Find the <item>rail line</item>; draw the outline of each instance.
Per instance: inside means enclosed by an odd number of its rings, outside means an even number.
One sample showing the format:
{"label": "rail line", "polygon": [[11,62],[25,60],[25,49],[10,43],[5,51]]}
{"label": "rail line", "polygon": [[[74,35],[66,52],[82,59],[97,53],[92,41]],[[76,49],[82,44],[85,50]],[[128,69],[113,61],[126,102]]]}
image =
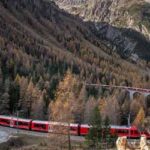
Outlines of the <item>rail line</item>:
{"label": "rail line", "polygon": [[[0,131],[5,132],[11,137],[11,135],[16,135],[16,134],[20,135],[18,134],[22,135],[20,134],[26,135],[39,137],[43,137],[47,138],[51,135],[57,134],[55,133],[49,133],[39,132],[26,130],[13,128],[2,126],[0,126]],[[71,134],[71,140],[74,141],[81,142],[85,141],[85,138],[82,136],[72,136]]]}

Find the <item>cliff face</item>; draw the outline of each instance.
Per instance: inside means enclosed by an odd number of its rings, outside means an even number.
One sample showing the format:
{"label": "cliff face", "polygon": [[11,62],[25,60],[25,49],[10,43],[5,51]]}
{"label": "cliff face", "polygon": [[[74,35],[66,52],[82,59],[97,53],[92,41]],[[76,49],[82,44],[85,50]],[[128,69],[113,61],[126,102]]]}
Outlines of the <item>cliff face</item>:
{"label": "cliff face", "polygon": [[60,7],[73,14],[78,15],[84,19],[86,21],[102,22],[106,22],[116,26],[119,27],[124,27],[131,28],[138,31],[142,33],[149,39],[150,39],[150,29],[148,23],[149,25],[149,10],[150,6],[149,4],[150,0],[91,0],[77,0],[79,1],[71,0],[55,0],[55,1]]}
{"label": "cliff face", "polygon": [[56,0],[56,2],[61,8],[65,9],[71,13],[76,14],[78,14],[86,20],[95,21],[103,21],[107,22],[112,23],[118,18],[122,16],[122,13],[124,13],[126,8],[130,6],[133,2],[133,0],[130,1],[126,0],[92,0],[81,1],[77,0],[79,1],[71,0]]}
{"label": "cliff face", "polygon": [[112,52],[114,51],[118,53],[124,58],[126,59],[129,58],[132,60],[136,60],[139,58],[146,59],[144,60],[150,61],[150,42],[140,33],[132,29],[124,28],[118,28],[111,25],[107,23],[95,23],[94,25],[92,24],[89,25],[91,30],[99,39],[104,41],[111,50],[112,48]]}

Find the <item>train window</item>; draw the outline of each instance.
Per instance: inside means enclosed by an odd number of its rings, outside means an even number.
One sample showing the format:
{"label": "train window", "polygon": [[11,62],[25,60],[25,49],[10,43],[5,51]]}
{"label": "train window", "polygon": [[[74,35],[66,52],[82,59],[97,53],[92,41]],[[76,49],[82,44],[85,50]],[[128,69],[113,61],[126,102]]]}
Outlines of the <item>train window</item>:
{"label": "train window", "polygon": [[128,130],[117,130],[117,133],[128,133]]}
{"label": "train window", "polygon": [[134,130],[131,130],[130,133],[133,134],[134,134]]}
{"label": "train window", "polygon": [[138,134],[140,133],[136,130],[135,129],[134,134]]}
{"label": "train window", "polygon": [[20,122],[15,121],[15,125],[22,126],[27,126],[30,125],[26,122],[22,122],[18,121]]}
{"label": "train window", "polygon": [[124,133],[128,133],[128,130],[124,130]]}
{"label": "train window", "polygon": [[5,123],[10,124],[10,120],[2,119],[0,119],[0,122],[4,122]]}
{"label": "train window", "polygon": [[121,130],[117,130],[117,133],[122,133],[122,131]]}
{"label": "train window", "polygon": [[78,129],[74,127],[70,127],[71,132],[72,131],[76,131]]}
{"label": "train window", "polygon": [[39,128],[45,129],[46,127],[46,125],[42,124],[34,124],[34,127]]}

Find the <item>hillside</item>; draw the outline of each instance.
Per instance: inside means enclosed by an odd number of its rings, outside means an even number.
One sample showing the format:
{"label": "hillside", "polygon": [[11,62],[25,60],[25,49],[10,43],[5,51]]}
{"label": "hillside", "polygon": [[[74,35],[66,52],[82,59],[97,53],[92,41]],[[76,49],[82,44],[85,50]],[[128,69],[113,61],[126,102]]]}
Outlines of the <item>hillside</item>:
{"label": "hillside", "polygon": [[[0,76],[0,108],[1,114],[11,114],[15,113],[17,109],[21,109],[23,112],[22,116],[39,119],[47,119],[49,103],[55,99],[55,92],[58,84],[68,69],[70,69],[72,73],[76,75],[81,85],[84,81],[91,83],[97,83],[132,86],[138,87],[149,88],[150,82],[149,62],[145,62],[144,60],[139,60],[137,64],[132,63],[128,60],[123,59],[114,51],[112,49],[107,40],[102,39],[95,30],[95,24],[90,23],[86,23],[77,17],[71,15],[61,10],[52,2],[41,0],[1,0],[0,3]],[[103,90],[101,97],[107,97],[115,92],[113,91]],[[95,93],[93,88],[88,94],[88,99],[92,96],[99,97],[100,95]],[[125,95],[123,99],[127,99]]]}
{"label": "hillside", "polygon": [[[61,8],[72,14],[76,15],[83,19],[83,20],[87,22],[88,21],[95,22],[97,28],[99,28],[102,30],[101,33],[105,32],[107,35],[103,35],[106,39],[112,43],[111,45],[114,49],[113,44],[117,45],[116,46],[115,50],[116,49],[122,45],[121,48],[122,53],[124,58],[129,57],[131,53],[134,53],[140,57],[147,60],[150,60],[150,50],[149,48],[150,44],[149,40],[150,40],[149,16],[149,12],[150,6],[149,1],[139,0],[117,0],[119,1],[113,0],[92,0],[94,1],[88,0],[79,1],[73,0],[55,0],[56,4]],[[109,29],[108,34],[104,31],[108,30],[106,29],[108,25],[105,25],[101,22],[105,22],[107,24],[111,25]],[[113,39],[112,35],[108,37],[111,33],[115,36]],[[125,44],[125,45],[119,42],[123,40]],[[129,52],[123,52],[127,50],[128,49],[129,49]],[[142,36],[144,35],[145,37]]]}

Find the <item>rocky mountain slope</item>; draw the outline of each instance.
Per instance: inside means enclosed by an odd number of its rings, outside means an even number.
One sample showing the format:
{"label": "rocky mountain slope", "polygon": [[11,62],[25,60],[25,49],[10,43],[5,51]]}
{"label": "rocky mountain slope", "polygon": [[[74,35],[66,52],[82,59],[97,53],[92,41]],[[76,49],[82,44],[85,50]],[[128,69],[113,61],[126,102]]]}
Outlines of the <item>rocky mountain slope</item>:
{"label": "rocky mountain slope", "polygon": [[[139,36],[139,41],[134,39],[134,34],[130,34],[124,29],[116,29],[106,24],[101,24],[97,26],[91,22],[84,23],[83,21],[76,17],[72,16],[65,12],[59,9],[54,3],[42,0],[36,0],[38,1],[30,0],[16,0],[12,2],[11,0],[2,0],[0,3],[0,7],[1,11],[0,16],[0,40],[2,63],[0,63],[6,65],[6,56],[11,56],[13,61],[18,61],[22,66],[25,70],[21,68],[21,67],[17,69],[19,73],[25,75],[31,74],[30,71],[32,71],[32,63],[37,62],[43,60],[44,64],[44,68],[40,67],[44,72],[48,71],[46,64],[52,59],[51,66],[56,65],[55,70],[51,69],[54,74],[58,72],[58,69],[62,74],[68,67],[72,67],[73,71],[78,74],[82,73],[88,78],[90,74],[88,73],[89,71],[92,75],[95,81],[100,77],[94,78],[93,70],[98,76],[98,73],[102,73],[107,67],[101,67],[103,63],[99,60],[107,61],[110,66],[107,71],[109,72],[110,67],[114,70],[113,72],[115,77],[116,64],[118,64],[120,68],[124,68],[125,63],[132,66],[128,68],[130,69],[134,66],[134,69],[138,68],[138,72],[142,70],[148,71],[149,65],[147,62],[146,67],[140,62],[135,66],[119,57],[113,48],[116,47],[119,52],[122,56],[130,55],[136,48],[138,50],[137,44],[142,45],[140,37]],[[142,50],[145,50],[148,57],[150,52],[143,49],[138,46],[140,50],[136,52],[142,55]],[[124,30],[123,31],[124,36],[120,34],[120,30]],[[25,59],[20,59],[22,57],[28,59],[27,64]],[[125,74],[130,71],[126,71],[123,76],[127,78]],[[6,72],[5,68],[2,68],[2,71]],[[17,72],[16,70],[13,76],[14,78]],[[38,71],[39,77],[42,72]],[[139,69],[138,65],[140,65],[142,69]],[[20,58],[16,55],[22,55]],[[10,66],[8,62],[8,71]],[[14,59],[16,56],[18,59]],[[145,43],[148,45],[149,46],[149,43]],[[10,53],[9,55],[5,54]],[[43,70],[45,67],[45,71]]]}
{"label": "rocky mountain slope", "polygon": [[149,18],[150,14],[149,11],[150,7],[149,0],[76,0],[54,0],[60,7],[73,14],[78,15],[84,19],[86,21],[102,22],[106,22],[112,25],[114,25],[118,27],[125,27],[134,29],[142,33],[149,39],[150,39],[150,35]]}

